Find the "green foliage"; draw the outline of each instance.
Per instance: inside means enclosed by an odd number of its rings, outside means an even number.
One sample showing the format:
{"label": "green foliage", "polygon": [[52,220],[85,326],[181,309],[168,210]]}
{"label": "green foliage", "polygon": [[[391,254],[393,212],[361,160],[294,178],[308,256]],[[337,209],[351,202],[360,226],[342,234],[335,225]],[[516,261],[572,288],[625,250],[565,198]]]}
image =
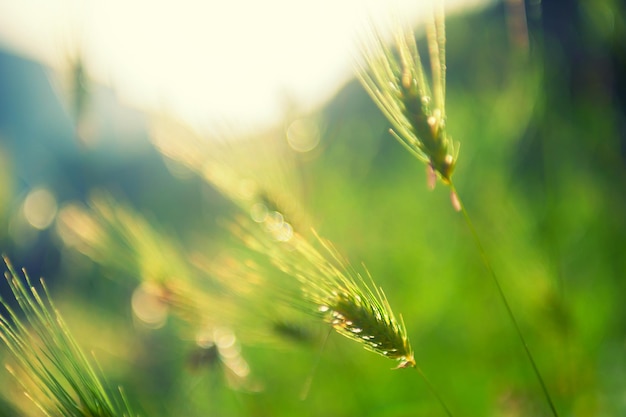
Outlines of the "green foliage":
{"label": "green foliage", "polygon": [[[150,415],[229,416],[435,416],[452,410],[454,415],[548,415],[549,410],[493,283],[489,280],[462,217],[449,208],[447,192],[425,190],[423,170],[389,136],[389,125],[427,165],[454,156],[454,178],[517,321],[560,415],[624,415],[624,290],[626,232],[623,153],[620,149],[620,113],[595,77],[608,71],[595,61],[593,84],[578,83],[575,95],[564,81],[562,52],[531,27],[529,49],[512,42],[504,15],[487,9],[478,14],[450,17],[446,23],[447,75],[445,110],[447,149],[439,155],[434,135],[425,130],[418,135],[408,121],[433,115],[438,106],[414,108],[404,103],[388,109],[399,121],[388,121],[356,80],[348,84],[319,113],[305,116],[319,127],[321,143],[311,152],[295,154],[287,145],[284,126],[236,141],[207,140],[169,117],[156,116],[152,134],[156,146],[167,158],[167,166],[181,178],[173,188],[146,181],[138,195],[125,195],[115,188],[83,204],[63,206],[55,228],[64,243],[89,257],[63,249],[57,280],[51,290],[79,345],[97,351],[109,379],[123,384],[129,397]],[[369,89],[380,88],[380,102],[392,96],[401,103],[430,87],[402,83],[402,53],[379,42],[370,55],[381,79],[391,74],[396,86],[387,90],[370,72]],[[413,80],[428,80],[428,70],[422,71],[408,30],[401,38]],[[596,26],[612,15],[617,29],[623,28],[623,19],[589,3],[590,17],[603,39],[610,36],[610,25]],[[164,314],[158,326],[144,322],[134,309],[138,299]],[[428,380],[411,371],[390,372],[390,358],[404,365],[416,361]],[[16,395],[15,378],[1,376],[6,399]],[[450,136],[463,141],[462,157],[457,157]],[[427,389],[440,393],[449,406],[445,411]],[[163,178],[167,172],[160,164],[148,178]],[[383,67],[379,57],[396,60],[395,70]],[[189,169],[206,183],[200,187],[189,178]],[[299,400],[310,379],[309,396]],[[435,168],[445,182],[446,167]],[[167,201],[168,212],[153,203]],[[2,361],[14,361],[5,350]]]}
{"label": "green foliage", "polygon": [[43,281],[41,283],[45,293],[45,298],[41,297],[25,273],[25,284],[5,259],[8,270],[6,277],[13,295],[19,306],[19,310],[15,312],[7,302],[0,300],[2,304],[8,311],[8,315],[0,317],[0,337],[23,372],[12,371],[24,389],[25,393],[45,416],[108,417],[130,417],[135,415],[131,410],[121,390],[117,393],[109,393],[102,380],[74,339],[60,314],[53,306]]}

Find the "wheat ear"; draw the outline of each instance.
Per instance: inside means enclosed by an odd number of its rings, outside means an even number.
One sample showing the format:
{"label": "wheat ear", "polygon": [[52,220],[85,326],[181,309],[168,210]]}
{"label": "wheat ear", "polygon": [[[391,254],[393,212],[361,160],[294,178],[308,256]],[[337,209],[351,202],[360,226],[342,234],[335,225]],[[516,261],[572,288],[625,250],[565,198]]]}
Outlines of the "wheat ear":
{"label": "wheat ear", "polygon": [[445,31],[443,10],[438,9],[427,28],[433,87],[431,92],[425,71],[422,64],[413,32],[400,25],[394,33],[395,50],[387,46],[378,30],[373,28],[368,37],[361,44],[363,58],[357,73],[362,85],[393,126],[391,133],[411,154],[428,165],[429,170],[437,173],[444,183],[448,184],[455,167],[458,152],[458,148],[448,135],[446,129],[445,98]]}

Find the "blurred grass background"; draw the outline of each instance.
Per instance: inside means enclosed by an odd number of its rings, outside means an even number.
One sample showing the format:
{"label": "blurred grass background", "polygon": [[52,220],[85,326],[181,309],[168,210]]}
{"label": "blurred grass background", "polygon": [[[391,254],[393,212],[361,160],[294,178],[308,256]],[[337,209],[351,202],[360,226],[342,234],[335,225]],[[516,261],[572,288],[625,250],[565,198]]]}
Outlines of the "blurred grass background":
{"label": "blurred grass background", "polygon": [[[519,37],[510,7],[498,3],[472,14],[450,16],[447,22],[448,92],[448,127],[453,139],[462,143],[454,180],[483,241],[562,416],[626,415],[626,261],[625,82],[626,66],[624,6],[614,1],[581,2],[571,1],[527,2],[528,38]],[[63,243],[54,217],[67,203],[86,202],[94,191],[106,192],[141,216],[163,234],[155,246],[177,246],[190,263],[197,252],[213,260],[228,243],[219,221],[237,210],[214,189],[189,172],[164,160],[149,142],[151,115],[118,106],[111,91],[93,84],[85,94],[93,113],[78,132],[37,65],[3,53],[0,60],[0,248],[17,266],[24,266],[33,277],[46,276],[62,313],[86,350],[94,350],[111,383],[123,385],[130,399],[146,416],[419,416],[444,414],[415,371],[390,371],[391,363],[332,333],[322,353],[318,352],[326,329],[314,324],[304,329],[312,337],[264,343],[242,343],[242,353],[252,370],[243,388],[233,389],[219,361],[197,345],[187,323],[171,315],[160,329],[149,329],[133,316],[131,297],[141,281],[142,262],[162,263],[164,259],[133,259],[133,252],[121,253],[126,270],[96,263]],[[363,262],[387,295],[394,310],[403,315],[418,363],[457,415],[511,416],[550,415],[537,383],[461,216],[452,209],[446,187],[427,191],[425,170],[389,136],[387,122],[356,81],[350,82],[323,107],[308,115],[286,115],[285,125],[265,134],[281,137],[296,117],[314,122],[321,138],[315,149],[296,156],[299,192],[316,228],[356,265]],[[306,401],[298,398],[317,356],[322,355]],[[14,415],[7,404],[17,396],[9,388],[0,415]],[[1,373],[2,386],[14,386],[9,375]]]}

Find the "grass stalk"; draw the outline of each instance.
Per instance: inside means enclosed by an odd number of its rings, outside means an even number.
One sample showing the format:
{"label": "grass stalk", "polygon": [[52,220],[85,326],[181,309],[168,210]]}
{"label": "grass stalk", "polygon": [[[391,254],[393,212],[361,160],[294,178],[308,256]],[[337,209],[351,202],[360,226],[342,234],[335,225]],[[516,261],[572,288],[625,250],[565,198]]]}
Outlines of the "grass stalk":
{"label": "grass stalk", "polygon": [[445,411],[448,417],[454,417],[454,416],[441,395],[438,392],[434,386],[421,369],[418,365],[415,365],[415,368],[425,383],[432,395],[434,396]]}
{"label": "grass stalk", "polygon": [[17,305],[15,310],[6,300],[0,299],[0,303],[6,311],[0,318],[0,344],[4,344],[14,358],[20,373],[9,366],[9,372],[13,374],[24,390],[25,394],[42,413],[47,416],[105,417],[135,417],[121,388],[116,392],[107,388],[99,368],[94,368],[87,356],[77,343],[59,312],[54,305],[44,281],[40,281],[42,295],[35,287],[24,270],[23,280],[5,257],[4,262],[8,270],[5,277]]}
{"label": "grass stalk", "polygon": [[[549,405],[553,415],[558,417],[558,413],[532,354],[500,283],[493,269],[471,220],[457,193],[451,178],[458,155],[458,145],[453,142],[446,132],[445,91],[446,60],[445,55],[445,14],[443,8],[443,4],[440,0],[434,4],[433,13],[426,26],[426,35],[431,65],[432,88],[428,85],[413,33],[405,29],[399,25],[395,33],[395,49],[387,46],[375,29],[369,43],[362,46],[364,61],[358,74],[365,89],[393,126],[392,135],[411,153],[427,165],[428,180],[429,188],[433,188],[438,178],[451,188],[451,201],[455,210],[461,211],[482,259],[495,285]],[[432,90],[433,101],[431,106],[430,94]]]}
{"label": "grass stalk", "polygon": [[303,402],[308,397],[314,376],[319,366],[321,359],[322,353],[325,348],[331,333],[332,333],[332,328],[329,328],[329,330],[324,337],[322,341],[318,355],[317,355],[314,363],[301,391],[300,398]]}
{"label": "grass stalk", "polygon": [[490,262],[483,245],[468,213],[457,191],[453,182],[450,182],[451,193],[456,196],[456,202],[462,213],[466,224],[472,236],[474,242],[478,250],[483,263],[494,283],[510,320],[522,345],[543,393],[547,401],[553,416],[558,417],[558,413],[548,389],[522,331],[499,280]]}

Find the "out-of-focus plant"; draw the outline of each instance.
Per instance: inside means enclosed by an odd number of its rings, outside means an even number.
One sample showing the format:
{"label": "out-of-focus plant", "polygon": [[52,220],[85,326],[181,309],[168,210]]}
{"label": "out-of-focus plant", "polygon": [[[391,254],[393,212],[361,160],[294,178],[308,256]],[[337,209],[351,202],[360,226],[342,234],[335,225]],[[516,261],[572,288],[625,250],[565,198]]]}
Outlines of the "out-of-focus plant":
{"label": "out-of-focus plant", "polygon": [[[264,140],[243,143],[217,142],[201,138],[179,125],[172,135],[172,129],[178,125],[170,119],[167,126],[157,125],[155,132],[156,144],[164,154],[197,171],[208,181],[247,212],[253,222],[247,222],[251,227],[241,228],[236,232],[244,243],[261,254],[268,256],[274,265],[300,282],[303,300],[314,305],[303,309],[325,318],[341,334],[361,343],[368,349],[387,357],[399,360],[401,368],[415,365],[404,325],[396,319],[382,290],[371,288],[363,277],[351,270],[329,243],[314,234],[314,239],[325,248],[324,252],[317,251],[292,224],[291,215],[285,215],[281,201],[295,202],[296,198],[286,195],[284,200],[270,196],[281,195],[277,190],[290,176],[288,172],[280,172],[276,181],[264,182],[264,175],[274,178],[270,161],[287,165],[290,159],[287,155],[275,154],[265,160],[260,152],[268,149]],[[256,171],[250,171],[249,161],[266,162],[265,166]],[[296,295],[292,295],[294,304],[301,304]],[[271,143],[280,143],[270,137]],[[301,211],[291,209],[290,213]],[[293,203],[292,207],[301,207]]]}
{"label": "out-of-focus plant", "polygon": [[[230,229],[246,246],[267,259],[273,265],[298,283],[299,293],[289,293],[283,297],[288,304],[329,323],[336,332],[362,345],[365,349],[397,361],[397,368],[417,367],[402,318],[397,319],[382,289],[377,286],[369,273],[365,277],[352,268],[328,240],[321,238],[314,229],[301,226],[302,222],[294,223],[292,219],[309,219],[297,198],[285,188],[285,178],[294,178],[287,168],[293,157],[280,151],[263,158],[268,149],[284,149],[284,140],[277,136],[246,141],[221,141],[202,137],[172,119],[161,119],[154,126],[154,142],[164,155],[194,170],[243,210],[246,215],[230,223]],[[417,369],[448,415],[452,415],[449,408],[421,370]],[[258,170],[249,170],[252,165]]]}
{"label": "out-of-focus plant", "polygon": [[242,279],[218,280],[214,272],[232,268],[232,260],[225,256],[212,259],[202,256],[198,253],[187,253],[177,242],[175,238],[159,231],[142,216],[108,197],[101,195],[93,198],[89,207],[82,207],[76,204],[65,207],[60,213],[57,226],[65,242],[118,275],[135,279],[138,283],[132,298],[133,311],[138,320],[147,327],[160,328],[171,314],[187,326],[181,332],[181,338],[187,338],[190,331],[200,353],[212,352],[222,365],[228,382],[233,388],[254,389],[249,380],[250,368],[240,351],[239,335],[243,333],[246,343],[271,340],[272,315],[266,309],[258,292],[251,292],[263,287]]}
{"label": "out-of-focus plant", "polygon": [[9,350],[20,369],[8,368],[24,389],[25,395],[30,398],[39,410],[46,416],[109,417],[131,417],[136,415],[130,407],[122,391],[114,392],[109,389],[99,371],[95,369],[73,337],[69,329],[58,310],[54,306],[43,280],[40,282],[44,292],[43,297],[24,271],[24,281],[19,277],[7,259],[4,259],[9,271],[5,274],[13,296],[17,302],[19,309],[15,311],[7,301],[0,300],[8,314],[0,317],[0,338]]}

